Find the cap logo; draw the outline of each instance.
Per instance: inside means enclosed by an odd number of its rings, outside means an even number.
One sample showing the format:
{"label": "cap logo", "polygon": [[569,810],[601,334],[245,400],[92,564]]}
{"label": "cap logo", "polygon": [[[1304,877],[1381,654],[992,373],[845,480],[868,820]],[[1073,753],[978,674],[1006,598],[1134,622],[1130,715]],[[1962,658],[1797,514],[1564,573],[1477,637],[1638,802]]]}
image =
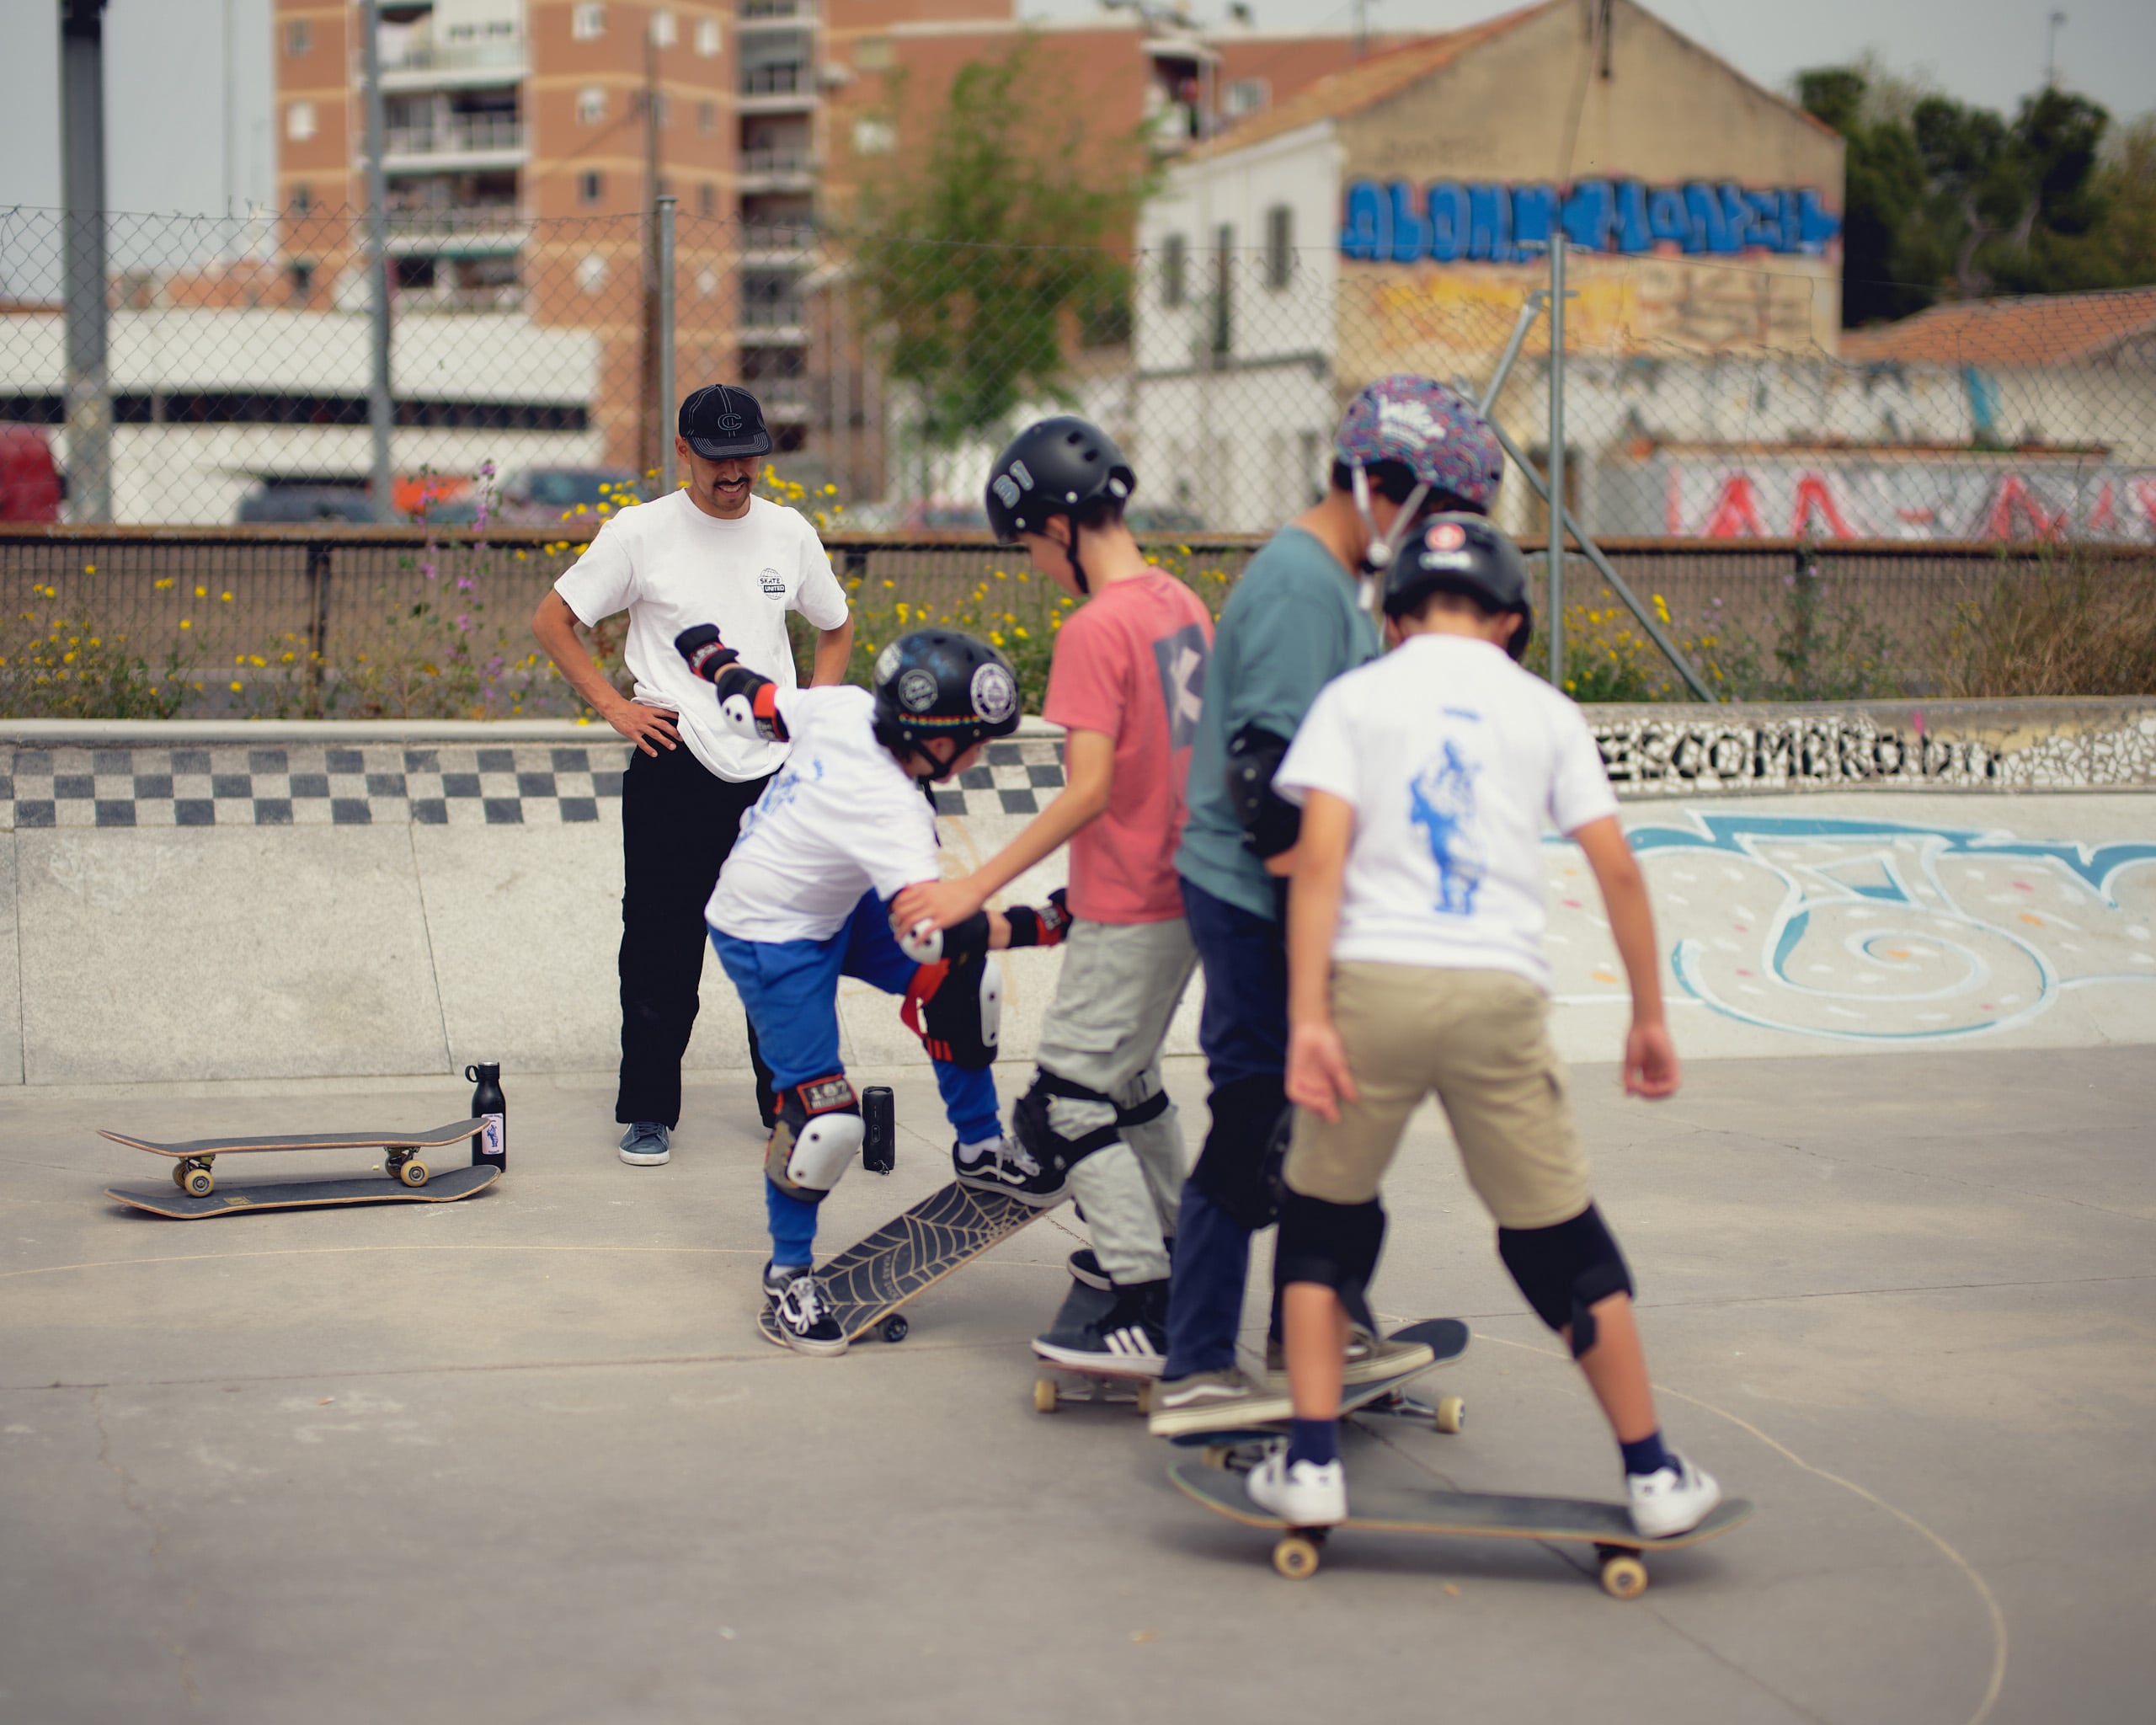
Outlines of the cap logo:
{"label": "cap logo", "polygon": [[1017,710],[1019,693],[1012,673],[1001,662],[991,660],[977,667],[971,682],[971,701],[976,714],[985,722],[998,725],[1009,718]]}
{"label": "cap logo", "polygon": [[717,428],[720,432],[729,435],[738,433],[742,428],[744,422],[739,415],[729,413],[720,415],[715,422]]}
{"label": "cap logo", "polygon": [[1422,441],[1441,441],[1445,435],[1445,427],[1425,403],[1420,401],[1385,398],[1376,403],[1380,430],[1400,433]]}
{"label": "cap logo", "polygon": [[933,672],[923,667],[915,666],[906,670],[898,680],[897,696],[899,704],[910,713],[925,713],[936,704],[938,690],[937,678]]}
{"label": "cap logo", "polygon": [[1466,543],[1466,533],[1459,524],[1453,522],[1439,522],[1430,527],[1425,537],[1425,543],[1429,552],[1438,553],[1457,551]]}

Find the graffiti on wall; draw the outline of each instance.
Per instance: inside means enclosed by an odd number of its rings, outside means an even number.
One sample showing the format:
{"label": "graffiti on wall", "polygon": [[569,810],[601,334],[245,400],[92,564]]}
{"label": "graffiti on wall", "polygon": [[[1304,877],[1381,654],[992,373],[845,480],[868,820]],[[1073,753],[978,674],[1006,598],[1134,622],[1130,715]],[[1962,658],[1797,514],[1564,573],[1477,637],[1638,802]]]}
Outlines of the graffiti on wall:
{"label": "graffiti on wall", "polygon": [[1385,182],[1365,179],[1347,184],[1340,246],[1342,256],[1359,262],[1513,262],[1537,256],[1546,248],[1555,227],[1581,250],[1638,256],[1667,248],[1688,255],[1733,256],[1753,251],[1819,256],[1840,229],[1840,217],[1823,206],[1813,188],[1749,189],[1731,182],[1699,181],[1652,187],[1637,179],[1593,179],[1577,183],[1562,193],[1555,184],[1436,180],[1421,187],[1405,179]]}
{"label": "graffiti on wall", "polygon": [[1854,539],[2156,542],[2156,472],[2089,463],[1999,462],[1943,457],[1919,461],[1852,457],[1807,461],[1747,457],[1690,459],[1664,456],[1662,530],[1668,535],[1714,538],[1784,537]]}
{"label": "graffiti on wall", "polygon": [[2156,843],[2084,845],[2025,841],[2009,834],[1947,826],[1799,816],[1693,814],[1686,825],[1634,827],[1629,836],[1654,882],[1657,905],[1673,938],[1670,962],[1680,987],[1711,1010],[1759,1027],[1850,1041],[1946,1042],[2021,1025],[2052,1009],[2066,992],[2100,985],[2156,984]]}

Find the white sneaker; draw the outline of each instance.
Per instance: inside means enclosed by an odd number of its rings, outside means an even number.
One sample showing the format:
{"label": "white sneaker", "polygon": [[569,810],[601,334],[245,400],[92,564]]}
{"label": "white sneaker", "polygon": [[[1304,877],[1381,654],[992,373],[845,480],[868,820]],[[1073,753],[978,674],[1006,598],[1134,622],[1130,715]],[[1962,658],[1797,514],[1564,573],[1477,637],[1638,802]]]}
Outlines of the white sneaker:
{"label": "white sneaker", "polygon": [[1627,1475],[1630,1517],[1636,1531],[1646,1539],[1667,1539],[1692,1530],[1721,1502],[1721,1490],[1714,1478],[1671,1451],[1668,1465],[1651,1475]]}
{"label": "white sneaker", "polygon": [[1343,1464],[1338,1460],[1322,1465],[1303,1460],[1289,1464],[1284,1443],[1268,1450],[1262,1462],[1246,1477],[1246,1491],[1255,1503],[1294,1527],[1329,1526],[1345,1521],[1348,1514]]}

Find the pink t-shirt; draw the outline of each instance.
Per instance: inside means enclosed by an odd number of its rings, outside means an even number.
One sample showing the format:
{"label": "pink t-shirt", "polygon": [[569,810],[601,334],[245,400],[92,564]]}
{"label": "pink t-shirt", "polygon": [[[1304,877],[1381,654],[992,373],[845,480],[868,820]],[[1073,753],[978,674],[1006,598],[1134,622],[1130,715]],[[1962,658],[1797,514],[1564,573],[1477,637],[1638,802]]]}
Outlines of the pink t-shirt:
{"label": "pink t-shirt", "polygon": [[1090,729],[1113,738],[1113,782],[1107,809],[1070,841],[1069,904],[1073,915],[1101,922],[1129,924],[1164,921],[1184,914],[1173,859],[1185,817],[1184,785],[1202,703],[1212,635],[1210,615],[1191,590],[1161,571],[1107,585],[1067,618],[1060,629],[1049,674],[1043,716],[1067,730]]}

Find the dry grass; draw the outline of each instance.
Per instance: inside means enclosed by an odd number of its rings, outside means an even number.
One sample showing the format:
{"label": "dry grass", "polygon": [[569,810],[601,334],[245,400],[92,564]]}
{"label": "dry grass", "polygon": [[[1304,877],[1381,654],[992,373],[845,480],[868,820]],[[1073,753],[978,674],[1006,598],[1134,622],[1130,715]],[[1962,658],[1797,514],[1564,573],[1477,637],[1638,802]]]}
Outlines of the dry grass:
{"label": "dry grass", "polygon": [[2106,551],[2063,546],[2034,563],[2002,569],[1987,601],[1961,605],[1953,627],[1940,693],[1976,698],[2134,696],[2156,693],[2156,555],[2122,556]]}

